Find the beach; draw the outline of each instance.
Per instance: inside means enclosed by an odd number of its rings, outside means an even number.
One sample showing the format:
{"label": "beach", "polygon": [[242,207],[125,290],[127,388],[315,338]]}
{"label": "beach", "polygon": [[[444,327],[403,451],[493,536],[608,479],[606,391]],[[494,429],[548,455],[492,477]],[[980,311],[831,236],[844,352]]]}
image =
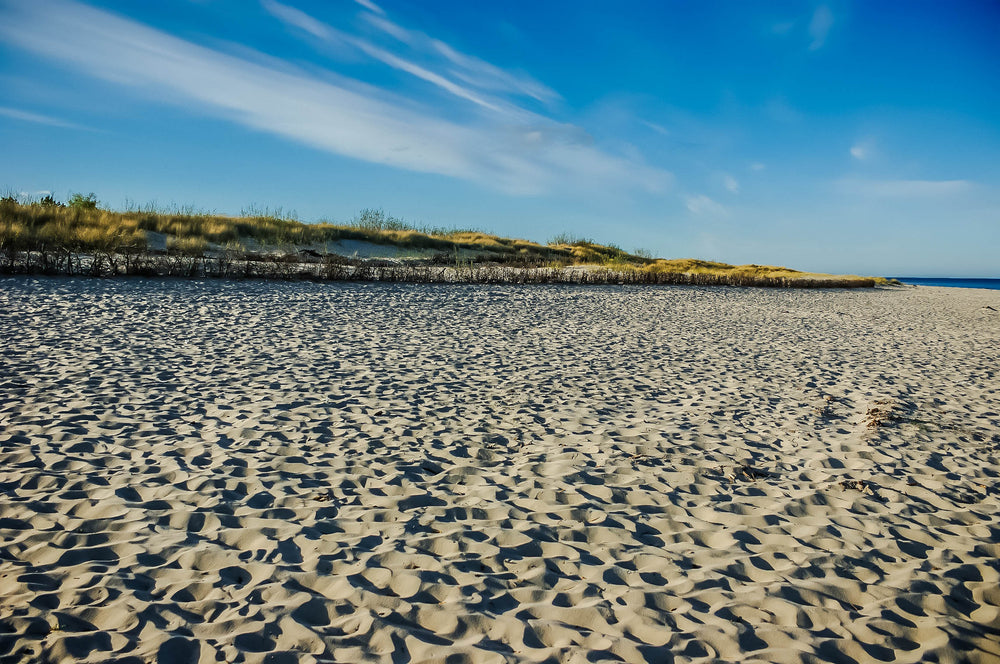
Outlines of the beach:
{"label": "beach", "polygon": [[1000,291],[927,287],[844,290],[782,290],[669,286],[452,285],[18,277],[0,281],[0,662],[31,662],[976,662],[1000,662]]}

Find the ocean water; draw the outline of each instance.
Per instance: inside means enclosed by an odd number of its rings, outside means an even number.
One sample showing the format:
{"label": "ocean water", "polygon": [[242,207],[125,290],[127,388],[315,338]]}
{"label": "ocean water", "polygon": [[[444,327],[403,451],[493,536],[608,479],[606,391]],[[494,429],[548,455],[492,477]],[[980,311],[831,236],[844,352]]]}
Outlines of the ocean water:
{"label": "ocean water", "polygon": [[962,288],[980,288],[985,289],[1000,290],[1000,279],[974,279],[952,278],[931,278],[909,277],[895,277],[900,281],[907,284],[930,286],[959,287]]}

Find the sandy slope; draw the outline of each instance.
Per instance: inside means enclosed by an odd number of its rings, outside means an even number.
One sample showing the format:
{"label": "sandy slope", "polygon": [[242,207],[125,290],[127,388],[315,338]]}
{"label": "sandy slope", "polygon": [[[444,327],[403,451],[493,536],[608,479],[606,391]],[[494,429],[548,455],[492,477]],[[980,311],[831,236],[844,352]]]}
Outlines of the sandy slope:
{"label": "sandy slope", "polygon": [[15,662],[569,661],[996,662],[1000,655],[1000,292],[931,288],[843,292],[676,288],[497,287],[5,279],[0,291],[0,660]]}

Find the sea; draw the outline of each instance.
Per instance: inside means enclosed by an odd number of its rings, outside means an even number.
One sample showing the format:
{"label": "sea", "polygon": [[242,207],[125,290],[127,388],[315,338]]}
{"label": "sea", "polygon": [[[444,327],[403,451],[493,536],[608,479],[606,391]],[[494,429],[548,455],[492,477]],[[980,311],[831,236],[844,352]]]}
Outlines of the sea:
{"label": "sea", "polygon": [[932,278],[910,277],[894,277],[904,283],[908,284],[928,286],[937,286],[967,288],[978,288],[985,289],[1000,290],[1000,279],[991,279],[985,278],[981,279],[965,278]]}

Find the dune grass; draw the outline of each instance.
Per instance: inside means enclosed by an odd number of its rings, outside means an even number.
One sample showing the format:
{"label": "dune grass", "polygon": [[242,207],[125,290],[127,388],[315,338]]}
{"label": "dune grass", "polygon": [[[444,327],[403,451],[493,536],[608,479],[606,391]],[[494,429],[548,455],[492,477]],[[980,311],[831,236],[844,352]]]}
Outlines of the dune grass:
{"label": "dune grass", "polygon": [[[781,267],[754,265],[736,266],[703,260],[654,258],[646,251],[627,252],[621,248],[563,234],[545,244],[495,235],[478,229],[451,229],[414,226],[379,209],[366,209],[347,223],[302,223],[290,215],[253,208],[238,217],[196,212],[192,209],[161,210],[131,206],[122,211],[102,209],[93,195],[73,194],[65,205],[50,197],[28,202],[9,195],[0,199],[0,272],[82,273],[79,255],[88,255],[90,273],[157,273],[164,262],[151,260],[157,255],[192,259],[180,272],[186,274],[211,272],[204,261],[199,269],[197,260],[239,261],[266,260],[283,264],[294,263],[308,253],[314,259],[320,255],[328,266],[351,263],[335,253],[336,243],[351,240],[422,252],[424,265],[455,265],[455,275],[468,274],[468,280],[484,279],[493,280],[501,272],[482,272],[485,266],[505,266],[548,271],[582,267],[589,276],[574,276],[588,282],[688,283],[754,285],[873,286],[886,280],[807,273]],[[166,252],[154,252],[152,239],[165,240]],[[325,273],[331,278],[359,272],[329,269]],[[258,273],[246,266],[241,274]],[[219,277],[230,273],[219,268]],[[282,268],[281,275],[295,271]]]}
{"label": "dune grass", "polygon": [[[90,204],[90,199],[74,194],[70,204],[61,204],[50,199],[23,203],[9,196],[0,200],[0,247],[30,250],[59,247],[77,251],[98,250],[124,243],[146,243],[147,232],[163,234],[171,239],[168,245],[188,251],[201,245],[205,251],[215,246],[247,250],[286,250],[351,240],[405,248],[436,250],[450,256],[456,248],[477,251],[489,259],[520,258],[525,261],[577,264],[584,255],[579,248],[540,244],[526,240],[506,238],[475,229],[449,229],[412,226],[379,210],[367,209],[345,224],[324,223],[308,224],[274,215],[235,217],[211,214],[142,210],[110,211]],[[600,263],[600,250],[585,253]]]}

